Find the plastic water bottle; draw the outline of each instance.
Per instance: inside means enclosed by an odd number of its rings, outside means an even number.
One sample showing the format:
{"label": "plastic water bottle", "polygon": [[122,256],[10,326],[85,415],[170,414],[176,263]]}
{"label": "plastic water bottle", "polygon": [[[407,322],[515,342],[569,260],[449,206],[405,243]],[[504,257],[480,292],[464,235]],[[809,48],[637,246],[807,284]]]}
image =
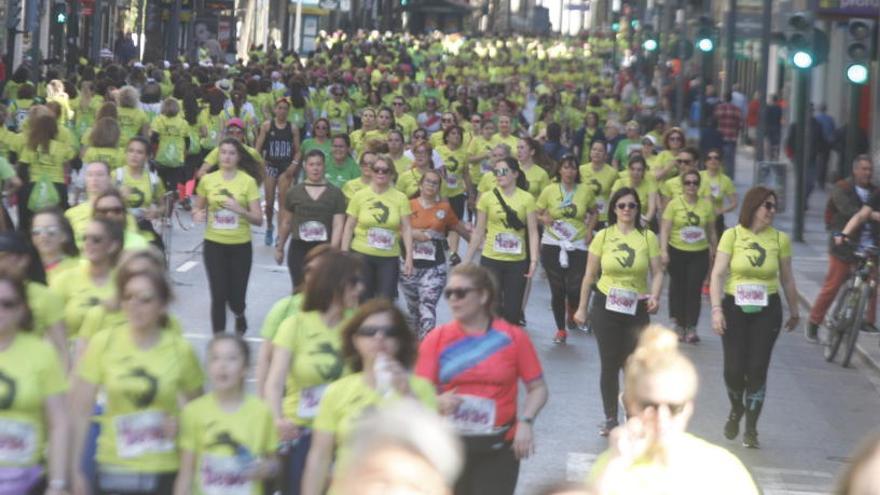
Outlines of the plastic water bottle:
{"label": "plastic water bottle", "polygon": [[390,367],[390,360],[385,354],[379,354],[374,363],[374,375],[377,392],[383,397],[388,395],[392,389],[392,373]]}

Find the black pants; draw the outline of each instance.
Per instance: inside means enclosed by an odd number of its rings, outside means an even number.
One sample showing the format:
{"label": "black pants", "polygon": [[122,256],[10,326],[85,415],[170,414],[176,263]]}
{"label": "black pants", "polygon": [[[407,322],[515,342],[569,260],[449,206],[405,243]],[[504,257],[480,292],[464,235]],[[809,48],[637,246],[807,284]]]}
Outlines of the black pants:
{"label": "black pants", "polygon": [[606,419],[617,419],[618,412],[619,374],[625,364],[627,359],[635,349],[639,335],[644,327],[649,324],[649,318],[644,300],[639,302],[635,315],[628,315],[610,311],[605,309],[606,295],[596,290],[592,297],[592,306],[590,312],[590,323],[597,340],[601,363],[600,386]]}
{"label": "black pants", "polygon": [[488,258],[484,256],[481,259],[480,264],[491,272],[495,278],[498,289],[498,309],[499,315],[510,323],[516,325],[520,321],[522,314],[522,306],[527,280],[525,276],[528,272],[529,260],[513,261],[501,261]]}
{"label": "black pants", "polygon": [[250,242],[241,244],[223,244],[205,240],[203,251],[204,258],[211,296],[211,320],[214,333],[225,331],[226,323],[226,309],[227,303],[235,315],[244,315],[246,305],[245,301],[247,289],[253,258],[252,246]]}
{"label": "black pants", "polygon": [[383,257],[361,254],[363,258],[362,276],[364,284],[364,290],[361,296],[362,301],[377,297],[382,297],[392,300],[396,299],[400,268],[399,257]]}
{"label": "black pants", "polygon": [[723,233],[726,229],[725,219],[723,213],[716,216],[715,224],[716,234],[719,239]]}
{"label": "black pants", "polygon": [[587,251],[575,250],[568,252],[569,267],[563,269],[559,263],[559,255],[560,247],[551,245],[541,245],[541,263],[547,274],[551,292],[551,305],[557,329],[565,329],[566,315],[566,307],[577,308],[579,301],[581,283],[585,272],[587,257]]}
{"label": "black pants", "polygon": [[482,449],[478,451],[466,448],[464,470],[456,484],[454,491],[455,495],[511,495],[515,492],[520,464],[513,451],[510,442],[504,442],[498,449],[489,451]]}
{"label": "black pants", "polygon": [[756,313],[746,313],[734,303],[734,296],[726,295],[721,304],[726,322],[726,329],[722,337],[724,357],[724,378],[732,408],[738,413],[746,412],[746,429],[754,431],[765,400],[767,374],[774,345],[782,326],[782,310],[779,295],[775,294],[768,296],[768,305]]}
{"label": "black pants", "polygon": [[686,328],[696,328],[699,319],[702,302],[702,286],[708,270],[709,258],[709,249],[693,252],[684,251],[668,246],[669,258],[668,272],[670,278],[669,291],[669,316],[680,326]]}
{"label": "black pants", "polygon": [[174,486],[177,474],[175,471],[170,473],[165,473],[157,474],[158,478],[157,486],[155,491],[121,491],[115,490],[109,491],[101,490],[96,480],[95,484],[96,489],[95,492],[98,495],[144,495],[167,494],[171,494],[174,490]]}
{"label": "black pants", "polygon": [[177,192],[177,185],[185,183],[188,179],[186,173],[187,171],[184,165],[173,167],[158,165],[157,169],[157,173],[162,180],[167,192]]}
{"label": "black pants", "polygon": [[288,246],[288,254],[287,259],[288,269],[290,274],[292,286],[294,290],[303,283],[304,265],[304,258],[310,250],[325,242],[308,242],[295,239],[291,239]]}

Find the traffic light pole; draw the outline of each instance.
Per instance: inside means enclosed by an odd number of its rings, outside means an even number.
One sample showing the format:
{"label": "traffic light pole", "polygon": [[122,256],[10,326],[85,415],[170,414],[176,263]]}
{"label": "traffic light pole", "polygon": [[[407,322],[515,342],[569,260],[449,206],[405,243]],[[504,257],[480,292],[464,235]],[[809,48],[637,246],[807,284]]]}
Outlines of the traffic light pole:
{"label": "traffic light pole", "polygon": [[855,157],[856,138],[857,138],[859,126],[859,110],[861,87],[859,84],[848,83],[850,87],[849,110],[847,129],[845,136],[845,146],[841,174],[845,177],[850,175],[851,165]]}
{"label": "traffic light pole", "polygon": [[796,124],[794,171],[795,183],[795,198],[793,239],[797,242],[804,242],[804,212],[806,204],[805,191],[805,178],[807,155],[809,120],[808,103],[808,93],[810,85],[810,69],[796,70],[797,93]]}

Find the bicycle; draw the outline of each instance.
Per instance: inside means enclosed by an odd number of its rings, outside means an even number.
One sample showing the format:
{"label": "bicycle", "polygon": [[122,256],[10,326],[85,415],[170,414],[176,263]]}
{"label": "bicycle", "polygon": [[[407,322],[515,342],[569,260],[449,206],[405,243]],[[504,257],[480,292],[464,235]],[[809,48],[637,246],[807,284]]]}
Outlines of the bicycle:
{"label": "bicycle", "polygon": [[830,333],[825,346],[824,355],[827,362],[833,362],[842,344],[846,343],[842,361],[842,367],[849,367],[860,330],[864,322],[865,315],[871,296],[871,292],[876,289],[877,281],[874,276],[875,264],[875,259],[880,251],[877,247],[871,247],[855,251],[854,255],[857,260],[856,268],[852,272],[836,299],[833,309],[826,319],[826,327]]}

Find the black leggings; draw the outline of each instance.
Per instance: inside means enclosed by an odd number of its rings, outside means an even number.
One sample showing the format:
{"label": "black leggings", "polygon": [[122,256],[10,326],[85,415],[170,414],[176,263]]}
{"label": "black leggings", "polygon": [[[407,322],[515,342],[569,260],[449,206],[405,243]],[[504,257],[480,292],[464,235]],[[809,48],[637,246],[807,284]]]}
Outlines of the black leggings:
{"label": "black leggings", "polygon": [[252,246],[250,242],[239,244],[223,244],[205,240],[203,251],[211,297],[211,320],[214,333],[224,332],[226,325],[226,309],[227,303],[235,316],[243,316],[245,311],[245,302],[247,289],[253,258]]}
{"label": "black leggings", "polygon": [[695,252],[684,251],[668,246],[669,258],[668,270],[670,281],[668,292],[669,296],[669,316],[680,326],[686,328],[696,328],[700,314],[702,302],[702,287],[708,270],[709,260],[709,249]]}
{"label": "black leggings", "polygon": [[627,359],[635,349],[639,335],[644,327],[650,323],[645,301],[639,301],[635,316],[610,311],[605,309],[606,295],[598,291],[593,291],[592,304],[590,315],[590,325],[596,337],[599,351],[601,364],[600,385],[606,419],[618,419],[619,374],[625,364]]}
{"label": "black leggings", "polygon": [[368,255],[361,253],[364,263],[362,267],[362,271],[364,286],[364,291],[362,292],[361,299],[363,301],[376,297],[383,297],[391,300],[395,300],[397,295],[397,286],[399,278],[400,268],[399,257],[383,257]]}
{"label": "black leggings", "polygon": [[319,245],[324,244],[324,242],[309,242],[296,239],[291,239],[288,246],[288,254],[287,259],[288,269],[290,274],[292,286],[294,290],[303,283],[304,263],[304,259],[306,255],[310,250]]}
{"label": "black leggings", "polygon": [[479,263],[493,274],[498,288],[498,306],[500,316],[512,324],[518,324],[523,313],[522,306],[527,280],[525,276],[528,272],[529,260],[513,261],[501,261],[488,258],[483,256]]}
{"label": "black leggings", "polygon": [[494,450],[482,449],[478,451],[467,449],[463,472],[456,483],[454,491],[455,495],[511,495],[515,492],[520,464],[514,453],[510,442],[504,442],[499,448]]}
{"label": "black leggings", "polygon": [[734,296],[726,295],[722,302],[723,313],[726,321],[726,329],[722,337],[724,356],[724,378],[732,409],[740,415],[745,410],[746,420],[746,429],[754,431],[765,400],[767,374],[774,345],[782,326],[782,310],[779,294],[773,294],[768,296],[768,305],[756,313],[744,313],[741,308],[735,305]]}
{"label": "black leggings", "polygon": [[178,184],[183,184],[188,180],[186,167],[184,165],[172,167],[161,165],[157,165],[157,173],[162,180],[167,192],[176,192]]}
{"label": "black leggings", "polygon": [[559,261],[560,247],[551,245],[541,245],[541,263],[547,274],[551,292],[551,305],[557,329],[565,329],[566,315],[566,305],[571,308],[577,308],[580,297],[580,289],[585,270],[587,259],[587,252],[579,250],[568,251],[568,268],[561,268]]}

